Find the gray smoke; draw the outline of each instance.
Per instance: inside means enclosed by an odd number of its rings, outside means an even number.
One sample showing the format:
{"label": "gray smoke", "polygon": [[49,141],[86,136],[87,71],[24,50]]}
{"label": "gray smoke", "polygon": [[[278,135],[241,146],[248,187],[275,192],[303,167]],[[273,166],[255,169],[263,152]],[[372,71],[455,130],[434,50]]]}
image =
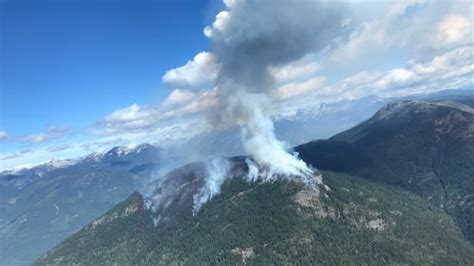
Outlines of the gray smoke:
{"label": "gray smoke", "polygon": [[[219,109],[211,119],[214,126],[221,128],[242,127],[241,136],[243,146],[251,157],[245,161],[249,169],[246,177],[249,182],[261,181],[268,182],[280,178],[292,179],[297,178],[316,191],[322,177],[316,173],[294,154],[287,153],[285,144],[276,138],[272,119],[272,106],[270,94],[276,83],[270,71],[297,60],[308,54],[315,54],[329,47],[342,28],[342,17],[339,5],[326,1],[292,0],[224,0],[226,8],[217,15],[213,24],[205,28],[204,33],[211,40],[212,49],[210,53],[202,53],[185,66],[167,72],[162,80],[172,87],[176,86],[192,89],[194,83],[201,85],[207,80],[196,74],[201,72],[201,68],[214,74],[209,79],[214,81],[219,100]],[[220,192],[222,184],[231,177],[229,161],[222,159],[214,159],[206,163],[204,184],[193,196],[193,215],[197,214],[202,205]],[[180,186],[172,182],[166,182],[161,185],[160,196],[154,196],[150,202],[159,202],[155,209],[166,208],[168,195],[168,187],[173,191]]]}
{"label": "gray smoke", "polygon": [[287,153],[284,144],[275,137],[273,123],[271,119],[272,109],[269,94],[274,84],[273,78],[269,71],[270,67],[278,67],[299,59],[306,54],[320,51],[329,45],[341,28],[341,16],[337,5],[324,1],[294,0],[274,0],[270,1],[254,0],[224,0],[227,9],[219,13],[211,26],[204,28],[205,35],[212,41],[212,51],[219,65],[216,85],[219,90],[220,105],[222,108],[213,119],[214,124],[219,127],[242,126],[242,142],[245,149],[257,163],[270,168],[276,174],[281,174],[291,176],[312,176],[312,170],[302,161],[298,159],[296,155]]}

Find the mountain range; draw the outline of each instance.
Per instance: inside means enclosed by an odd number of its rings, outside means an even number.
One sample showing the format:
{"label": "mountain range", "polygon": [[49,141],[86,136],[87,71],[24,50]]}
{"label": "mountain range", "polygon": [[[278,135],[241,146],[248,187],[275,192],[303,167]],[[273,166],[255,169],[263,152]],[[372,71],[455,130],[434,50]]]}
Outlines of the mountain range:
{"label": "mountain range", "polygon": [[78,160],[54,161],[28,169],[24,169],[17,171],[5,171],[0,174],[0,257],[2,261],[0,265],[29,265],[33,260],[68,236],[74,233],[127,197],[140,186],[144,176],[150,176],[154,168],[165,162],[158,160],[160,151],[152,145],[145,144],[132,149],[116,147],[103,154],[94,154]]}
{"label": "mountain range", "polygon": [[148,199],[137,192],[67,239],[36,261],[37,265],[73,264],[86,265],[101,263],[136,264],[148,264],[152,263],[193,265],[197,263],[242,264],[308,263],[331,264],[423,264],[468,265],[474,261],[473,233],[474,147],[474,97],[464,97],[456,100],[416,101],[399,101],[386,105],[371,118],[351,129],[324,140],[313,141],[294,148],[304,161],[321,169],[324,185],[319,191],[310,190],[299,182],[276,178],[276,182],[250,182],[244,178],[249,172],[243,157],[232,158],[230,175],[223,184],[221,192],[202,207],[197,215],[193,215],[194,196],[206,180],[202,164],[194,163],[172,171],[159,180],[160,188],[153,193],[167,196],[166,206],[158,209],[149,208]]}

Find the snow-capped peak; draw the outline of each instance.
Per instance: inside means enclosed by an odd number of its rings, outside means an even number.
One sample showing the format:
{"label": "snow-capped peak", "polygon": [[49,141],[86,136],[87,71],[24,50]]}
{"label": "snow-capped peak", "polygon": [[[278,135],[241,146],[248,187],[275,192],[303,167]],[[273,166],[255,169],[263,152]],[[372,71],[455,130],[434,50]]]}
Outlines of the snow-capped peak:
{"label": "snow-capped peak", "polygon": [[72,165],[76,163],[77,163],[78,160],[74,159],[53,159],[39,166],[45,166],[53,168],[64,168]]}

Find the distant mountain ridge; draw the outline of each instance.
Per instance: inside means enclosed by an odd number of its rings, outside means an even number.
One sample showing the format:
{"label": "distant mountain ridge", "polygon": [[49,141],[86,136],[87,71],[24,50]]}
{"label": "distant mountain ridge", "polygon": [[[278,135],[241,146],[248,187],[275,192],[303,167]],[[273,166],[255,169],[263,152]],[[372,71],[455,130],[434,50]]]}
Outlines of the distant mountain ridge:
{"label": "distant mountain ridge", "polygon": [[38,256],[58,243],[67,236],[72,234],[128,196],[139,187],[145,176],[147,180],[155,167],[165,162],[161,161],[159,149],[149,144],[144,144],[131,149],[123,147],[116,147],[104,153],[90,155],[78,160],[59,160],[53,161],[27,169],[23,169],[15,171],[4,171],[0,173],[0,256],[1,260],[0,265],[28,265]]}

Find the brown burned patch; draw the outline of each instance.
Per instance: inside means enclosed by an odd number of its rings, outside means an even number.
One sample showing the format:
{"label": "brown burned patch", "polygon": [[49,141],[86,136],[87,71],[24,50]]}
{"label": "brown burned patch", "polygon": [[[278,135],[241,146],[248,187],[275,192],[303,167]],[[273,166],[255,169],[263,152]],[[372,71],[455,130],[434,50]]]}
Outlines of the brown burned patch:
{"label": "brown burned patch", "polygon": [[300,205],[306,207],[310,207],[314,208],[319,202],[319,195],[317,192],[307,189],[303,189],[299,191],[298,191],[294,197],[295,202],[296,202]]}
{"label": "brown burned patch", "polygon": [[296,193],[293,199],[297,203],[301,206],[306,208],[310,208],[312,210],[311,212],[303,211],[299,208],[300,213],[307,218],[318,218],[316,219],[328,218],[333,219],[338,218],[339,214],[337,212],[334,208],[330,206],[326,206],[320,199],[320,195],[318,191],[315,191],[307,189],[302,189]]}

